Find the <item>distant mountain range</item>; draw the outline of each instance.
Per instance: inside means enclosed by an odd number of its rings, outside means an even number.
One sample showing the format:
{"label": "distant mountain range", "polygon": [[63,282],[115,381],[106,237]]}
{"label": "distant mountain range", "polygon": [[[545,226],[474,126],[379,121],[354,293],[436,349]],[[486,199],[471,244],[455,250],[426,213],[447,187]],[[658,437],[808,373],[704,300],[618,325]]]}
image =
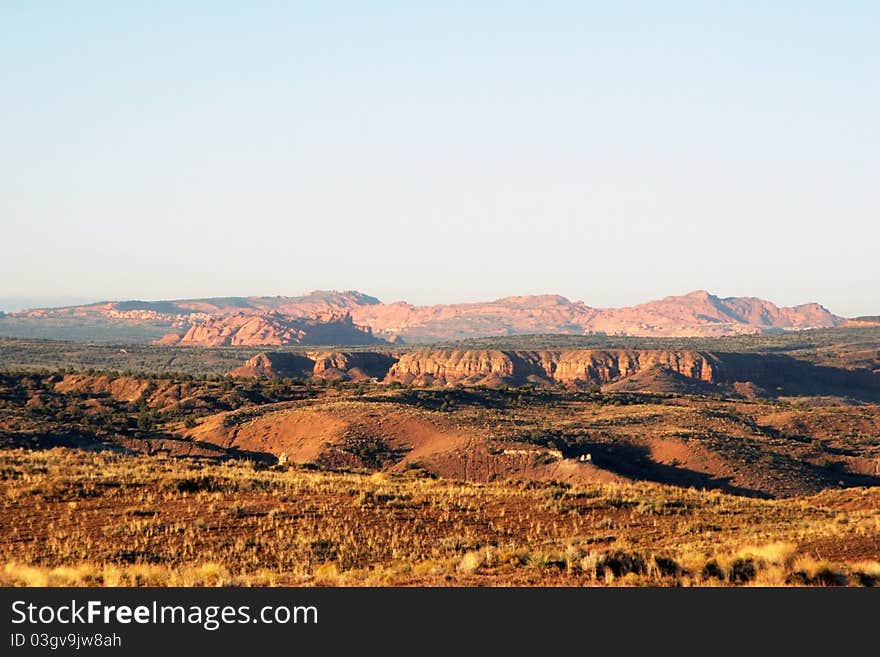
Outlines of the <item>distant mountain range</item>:
{"label": "distant mountain range", "polygon": [[374,297],[355,291],[314,291],[299,297],[274,296],[232,297],[158,301],[122,301],[21,311],[7,315],[0,323],[0,334],[4,334],[4,324],[16,325],[20,334],[27,327],[46,323],[63,326],[95,324],[112,335],[113,327],[146,327],[159,343],[170,345],[199,345],[370,344],[401,341],[412,343],[444,342],[477,337],[548,333],[585,335],[595,334],[661,337],[716,336],[836,327],[848,321],[814,302],[788,308],[754,297],[720,297],[701,290],[681,296],[671,296],[630,307],[596,308],[555,295],[513,296],[489,302],[418,306],[405,302],[383,303]]}

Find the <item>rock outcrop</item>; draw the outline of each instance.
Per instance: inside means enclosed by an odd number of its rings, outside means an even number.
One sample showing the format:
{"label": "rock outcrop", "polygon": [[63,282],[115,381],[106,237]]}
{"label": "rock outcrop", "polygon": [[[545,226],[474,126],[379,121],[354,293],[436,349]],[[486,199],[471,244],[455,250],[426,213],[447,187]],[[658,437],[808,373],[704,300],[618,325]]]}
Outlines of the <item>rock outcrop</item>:
{"label": "rock outcrop", "polygon": [[459,383],[471,385],[519,385],[527,383],[604,384],[628,377],[647,369],[665,369],[690,379],[711,383],[715,381],[716,360],[712,355],[694,351],[628,350],[508,351],[504,350],[421,350],[402,355],[389,371],[386,380],[417,385],[451,385]]}
{"label": "rock outcrop", "polygon": [[335,351],[319,353],[310,352],[309,357],[313,362],[313,377],[331,380],[343,379],[356,381],[374,379],[383,380],[397,359],[388,354],[373,352],[341,352]]}
{"label": "rock outcrop", "polygon": [[28,310],[11,316],[21,319],[65,318],[85,322],[98,318],[116,323],[167,327],[174,331],[161,340],[161,344],[201,345],[370,344],[381,338],[389,342],[446,342],[470,338],[530,334],[598,334],[667,337],[717,336],[774,331],[834,327],[846,321],[815,302],[787,308],[753,297],[720,298],[702,290],[629,307],[600,309],[556,295],[513,296],[482,303],[417,306],[401,301],[387,304],[359,292],[316,291],[299,297],[239,297],[147,302],[143,301],[106,302],[65,308]]}
{"label": "rock outcrop", "polygon": [[499,350],[421,349],[397,354],[373,352],[338,351],[260,354],[229,373],[236,376],[314,378],[333,380],[371,380],[417,386],[477,386],[498,387],[531,384],[541,387],[561,384],[570,388],[587,389],[599,386],[608,391],[645,391],[671,393],[723,393],[749,397],[764,396],[837,395],[872,401],[880,399],[880,371],[870,357],[854,369],[814,364],[784,355],[648,349]]}
{"label": "rock outcrop", "polygon": [[314,370],[314,361],[306,356],[299,354],[280,352],[261,353],[249,359],[240,367],[229,372],[230,375],[240,377],[273,378],[305,378],[313,376]]}
{"label": "rock outcrop", "polygon": [[673,296],[626,308],[611,308],[600,311],[589,323],[589,331],[612,334],[678,337],[693,336],[714,336],[762,332],[770,330],[791,330],[834,327],[844,321],[820,305],[812,303],[791,307],[780,307],[768,301],[752,297],[739,297],[721,298],[701,290],[681,296]]}
{"label": "rock outcrop", "polygon": [[329,380],[383,380],[397,358],[387,354],[375,352],[355,352],[327,351],[301,353],[277,352],[261,353],[248,360],[244,365],[229,372],[232,376],[270,378],[317,378]]}
{"label": "rock outcrop", "polygon": [[215,317],[193,325],[176,342],[172,333],[157,341],[161,344],[175,344],[180,346],[281,345],[297,344],[308,345],[330,345],[334,344],[361,345],[383,343],[382,339],[373,336],[371,328],[353,323],[350,313],[340,314],[330,313],[313,317],[290,317],[276,312],[259,315],[240,313]]}
{"label": "rock outcrop", "polygon": [[507,350],[440,350],[424,349],[398,355],[374,352],[348,352],[340,351],[295,353],[279,352],[262,353],[248,360],[243,366],[230,371],[230,375],[275,378],[294,378],[309,377],[333,380],[359,380],[374,379],[388,383],[397,382],[409,385],[498,385],[549,384],[602,385],[630,377],[646,370],[659,369],[671,372],[690,380],[712,383],[716,381],[719,363],[713,355],[696,351],[618,350],[511,351]]}

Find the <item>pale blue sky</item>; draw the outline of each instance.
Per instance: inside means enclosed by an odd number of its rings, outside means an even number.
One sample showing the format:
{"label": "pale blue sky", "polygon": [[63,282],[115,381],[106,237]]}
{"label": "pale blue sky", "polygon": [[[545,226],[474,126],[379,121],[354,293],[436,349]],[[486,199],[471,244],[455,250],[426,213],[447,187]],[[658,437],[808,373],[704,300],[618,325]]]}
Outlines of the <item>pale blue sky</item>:
{"label": "pale blue sky", "polygon": [[880,8],[877,2],[535,2],[64,2],[0,0],[0,297],[172,298],[219,295],[296,294],[317,288],[357,289],[385,299],[427,303],[489,299],[512,294],[559,293],[595,306],[626,305],[703,287],[721,295],[757,295],[787,305],[816,300],[844,316],[880,312]]}

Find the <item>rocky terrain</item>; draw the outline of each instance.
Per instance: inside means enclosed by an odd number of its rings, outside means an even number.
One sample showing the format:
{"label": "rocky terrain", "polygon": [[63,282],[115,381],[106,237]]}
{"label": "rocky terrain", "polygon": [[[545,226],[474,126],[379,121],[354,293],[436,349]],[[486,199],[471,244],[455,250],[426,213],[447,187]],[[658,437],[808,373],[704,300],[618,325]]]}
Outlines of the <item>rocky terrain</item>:
{"label": "rocky terrain", "polygon": [[98,322],[111,327],[147,326],[156,331],[164,330],[163,344],[199,345],[368,344],[378,339],[419,343],[457,340],[485,336],[506,336],[543,333],[584,335],[595,334],[662,337],[701,336],[705,337],[835,327],[846,321],[814,303],[782,308],[768,301],[750,297],[721,298],[702,290],[629,307],[600,309],[556,295],[515,296],[482,303],[418,306],[401,301],[387,304],[359,292],[316,291],[299,297],[238,297],[150,302],[140,301],[110,302],[64,308],[21,311],[0,319],[0,335],[33,335],[34,327],[60,321],[58,333],[43,337],[64,337],[63,330],[71,331],[70,324]]}
{"label": "rocky terrain", "polygon": [[[0,577],[6,585],[357,584],[546,584],[783,585],[880,585],[877,513],[880,482],[880,362],[876,329],[859,328],[792,334],[706,339],[598,339],[606,348],[415,348],[407,345],[335,349],[278,346],[265,351],[239,346],[74,345],[31,341],[0,341],[0,520],[8,540],[0,541]],[[641,348],[637,345],[684,344],[693,348]]]}
{"label": "rocky terrain", "polygon": [[328,380],[351,380],[384,379],[397,359],[392,356],[382,353],[330,351],[326,352],[308,352],[304,354],[282,353],[262,353],[248,360],[243,366],[233,369],[230,374],[237,377],[279,378],[318,378]]}
{"label": "rocky terrain", "polygon": [[810,303],[792,307],[779,307],[768,301],[751,297],[720,298],[705,291],[696,291],[683,296],[673,296],[627,308],[605,309],[589,322],[590,330],[612,334],[680,336],[697,335],[713,335],[770,330],[792,330],[835,326],[844,321],[817,303]]}
{"label": "rocky terrain", "polygon": [[327,313],[311,317],[292,317],[276,312],[264,314],[251,314],[241,313],[212,317],[202,322],[192,324],[184,334],[170,333],[156,342],[161,345],[200,346],[244,346],[248,345],[331,344],[359,345],[380,343],[385,341],[374,337],[370,327],[354,324],[350,314]]}
{"label": "rocky terrain", "polygon": [[672,352],[657,350],[626,351],[580,350],[531,352],[500,350],[420,350],[402,355],[388,373],[387,380],[416,385],[449,385],[461,383],[473,385],[496,385],[534,383],[604,384],[628,377],[649,369],[664,369],[688,378],[711,383],[716,381],[717,359],[713,356],[692,351]]}
{"label": "rocky terrain", "polygon": [[[589,391],[556,387],[468,387],[422,388],[366,381],[229,378],[197,381],[189,377],[161,378],[102,373],[0,374],[0,447],[105,449],[207,459],[245,459],[269,465],[279,462],[301,463],[317,469],[404,472],[419,469],[433,476],[467,481],[538,480],[596,483],[644,480],[760,497],[790,497],[842,486],[876,486],[880,480],[880,416],[877,402],[829,398],[765,397],[623,390],[620,383],[651,381],[659,371],[699,385],[713,385],[666,370],[647,369]],[[315,354],[312,367],[341,370],[348,365],[341,354]]]}
{"label": "rocky terrain", "polygon": [[275,378],[317,378],[335,380],[368,380],[417,386],[476,386],[499,387],[529,385],[540,387],[560,385],[573,389],[605,388],[633,391],[730,394],[747,398],[795,395],[828,395],[880,402],[880,377],[876,349],[872,359],[855,363],[848,357],[837,363],[827,360],[818,364],[779,354],[731,353],[690,350],[628,349],[518,350],[486,349],[418,349],[400,353],[350,352],[261,353],[229,372],[232,376]]}

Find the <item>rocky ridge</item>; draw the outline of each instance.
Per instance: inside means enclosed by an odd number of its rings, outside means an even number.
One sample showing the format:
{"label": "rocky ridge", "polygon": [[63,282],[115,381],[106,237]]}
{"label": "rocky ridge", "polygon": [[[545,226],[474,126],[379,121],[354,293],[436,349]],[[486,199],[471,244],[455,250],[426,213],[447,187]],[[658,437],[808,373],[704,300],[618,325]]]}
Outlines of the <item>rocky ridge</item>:
{"label": "rocky ridge", "polygon": [[298,354],[284,352],[259,354],[246,361],[244,365],[229,372],[231,376],[266,378],[318,378],[328,380],[353,380],[384,379],[396,359],[390,355],[374,352],[321,351]]}
{"label": "rocky ridge", "polygon": [[229,372],[234,376],[276,378],[293,378],[308,377],[355,380],[372,379],[385,382],[421,386],[546,384],[601,385],[627,378],[645,370],[662,369],[696,381],[714,383],[718,381],[719,361],[713,354],[695,351],[639,350],[573,350],[551,351],[475,350],[443,350],[425,349],[401,354],[337,351],[294,353],[262,353],[248,360],[243,366]]}
{"label": "rocky ridge", "polygon": [[356,345],[377,344],[385,341],[373,336],[371,328],[353,323],[350,313],[327,313],[311,317],[290,317],[277,312],[263,314],[252,314],[240,313],[215,317],[192,325],[183,335],[171,333],[159,340],[158,344],[185,346],[209,346],[315,344],[339,344]]}
{"label": "rocky ridge", "polygon": [[880,401],[880,373],[869,366],[852,368],[818,365],[783,355],[709,352],[692,350],[631,349],[508,350],[482,349],[428,349],[397,353],[325,351],[294,354],[287,352],[259,354],[229,373],[234,376],[280,378],[317,378],[331,380],[370,380],[416,386],[480,386],[495,387],[533,385],[538,387],[562,385],[568,388],[693,393],[722,393],[748,397],[791,395],[825,395],[848,396],[867,401]]}
{"label": "rocky ridge", "polygon": [[628,307],[598,309],[558,295],[511,296],[488,302],[418,306],[402,301],[387,304],[359,292],[314,291],[300,297],[238,297],[149,302],[141,301],[108,302],[74,307],[23,311],[11,317],[35,319],[60,318],[86,321],[97,318],[119,322],[163,325],[175,331],[162,339],[162,344],[198,345],[369,344],[380,340],[422,343],[455,341],[468,338],[542,333],[553,334],[597,334],[666,337],[715,336],[834,327],[846,322],[815,302],[786,308],[756,297],[719,297],[702,290]]}

